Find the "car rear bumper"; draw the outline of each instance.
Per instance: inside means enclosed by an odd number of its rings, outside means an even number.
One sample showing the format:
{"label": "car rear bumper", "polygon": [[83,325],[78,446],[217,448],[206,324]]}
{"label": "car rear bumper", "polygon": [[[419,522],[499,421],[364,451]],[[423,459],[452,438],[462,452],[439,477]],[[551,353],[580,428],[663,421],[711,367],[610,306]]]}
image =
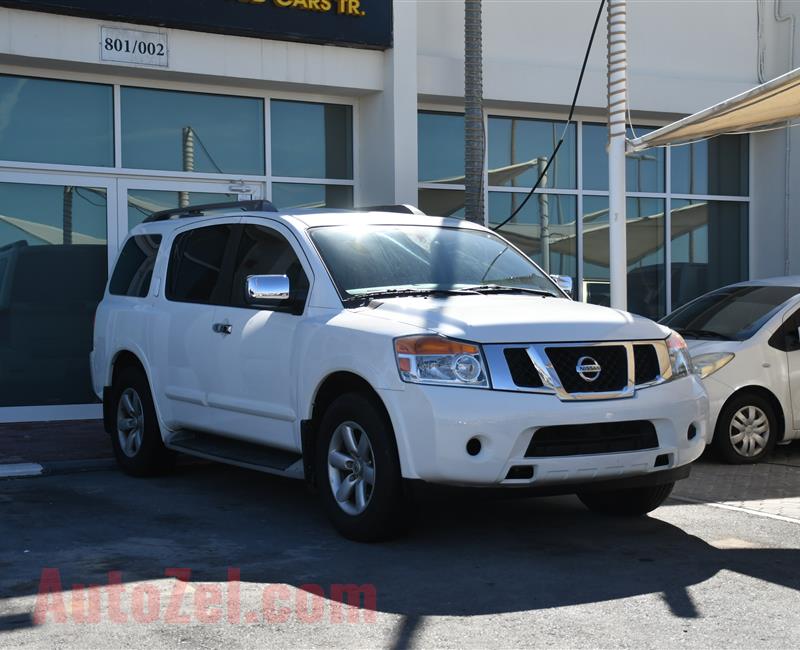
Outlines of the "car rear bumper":
{"label": "car rear bumper", "polygon": [[[395,430],[404,478],[449,485],[511,487],[571,486],[569,491],[593,483],[664,472],[687,465],[699,457],[706,445],[708,406],[705,390],[694,376],[638,391],[634,397],[625,399],[563,402],[550,395],[407,384],[404,391],[380,391]],[[632,421],[652,422],[658,441],[645,449],[607,453],[577,453],[572,455],[526,456],[531,440],[544,426],[581,425],[589,431],[594,426]],[[480,452],[473,456],[467,452],[467,442],[473,437],[481,442]],[[508,474],[515,467],[527,468],[520,479]],[[695,434],[689,437],[690,426]]]}

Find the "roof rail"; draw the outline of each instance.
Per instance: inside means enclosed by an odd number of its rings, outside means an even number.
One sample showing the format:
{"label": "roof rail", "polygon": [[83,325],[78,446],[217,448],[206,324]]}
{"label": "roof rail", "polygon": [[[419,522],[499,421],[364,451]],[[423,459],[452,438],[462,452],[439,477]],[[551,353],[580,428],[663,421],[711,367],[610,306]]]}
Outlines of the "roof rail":
{"label": "roof rail", "polygon": [[426,216],[425,213],[415,206],[408,204],[395,204],[391,205],[382,205],[359,207],[351,209],[355,211],[387,212],[410,214],[422,216]]}
{"label": "roof rail", "polygon": [[247,200],[190,206],[154,212],[143,220],[144,223],[161,221],[179,218],[183,218],[204,216],[208,211],[231,209],[238,209],[244,211],[251,211],[274,212],[278,211],[270,201],[261,199],[255,199],[253,200]]}

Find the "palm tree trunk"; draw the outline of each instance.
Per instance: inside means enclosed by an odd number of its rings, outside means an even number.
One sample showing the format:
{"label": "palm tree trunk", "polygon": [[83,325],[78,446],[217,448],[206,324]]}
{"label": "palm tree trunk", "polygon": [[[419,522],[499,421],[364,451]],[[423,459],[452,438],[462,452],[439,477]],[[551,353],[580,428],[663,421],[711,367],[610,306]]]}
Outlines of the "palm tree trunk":
{"label": "palm tree trunk", "polygon": [[482,41],[481,0],[465,0],[465,213],[468,220],[484,224],[483,178],[484,156],[484,132],[482,98]]}

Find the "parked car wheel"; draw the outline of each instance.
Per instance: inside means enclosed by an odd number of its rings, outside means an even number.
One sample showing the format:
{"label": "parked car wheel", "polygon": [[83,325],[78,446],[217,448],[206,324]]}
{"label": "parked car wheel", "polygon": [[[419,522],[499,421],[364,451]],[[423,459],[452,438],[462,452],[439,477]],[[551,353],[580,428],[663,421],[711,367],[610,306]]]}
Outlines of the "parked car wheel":
{"label": "parked car wheel", "polygon": [[132,476],[148,476],[163,473],[173,467],[176,455],[164,446],[148,382],[143,372],[135,368],[124,368],[115,380],[113,393],[114,405],[114,430],[111,435],[113,448],[116,460],[121,469]]}
{"label": "parked car wheel", "polygon": [[595,491],[579,492],[578,496],[587,508],[595,512],[606,514],[626,516],[642,516],[658,508],[668,497],[674,486],[674,482],[652,486],[606,491]]}
{"label": "parked car wheel", "polygon": [[730,464],[749,464],[759,462],[769,454],[776,443],[778,433],[776,415],[770,402],[756,393],[745,392],[735,396],[723,407],[716,424],[713,443],[720,456]]}
{"label": "parked car wheel", "polygon": [[385,415],[368,397],[355,393],[342,395],[332,403],[323,416],[316,445],[315,464],[316,478],[324,509],[335,527],[343,536],[356,541],[371,542],[396,536],[405,528],[406,514],[399,462],[392,428]]}

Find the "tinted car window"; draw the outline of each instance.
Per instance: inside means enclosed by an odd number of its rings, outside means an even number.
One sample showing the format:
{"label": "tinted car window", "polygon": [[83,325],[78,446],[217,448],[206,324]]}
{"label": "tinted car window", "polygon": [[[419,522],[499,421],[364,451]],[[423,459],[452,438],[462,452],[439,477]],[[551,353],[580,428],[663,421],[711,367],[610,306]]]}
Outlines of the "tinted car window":
{"label": "tinted car window", "polygon": [[234,227],[233,223],[198,228],[182,233],[176,237],[171,250],[167,281],[166,297],[170,300],[186,302],[220,304],[224,304],[224,270],[225,252]]}
{"label": "tinted car window", "polygon": [[744,340],[756,333],[780,308],[786,301],[800,292],[799,287],[767,286],[735,286],[717,290],[698,298],[664,318],[661,322],[666,325],[689,337],[714,337]]}
{"label": "tinted car window", "polygon": [[297,256],[288,241],[280,234],[272,229],[253,225],[244,225],[237,251],[230,294],[232,306],[248,307],[245,297],[246,278],[251,275],[287,275],[290,281],[291,292],[290,299],[303,302],[308,294],[309,282]]}
{"label": "tinted car window", "polygon": [[161,235],[144,235],[131,237],[124,246],[113,272],[109,287],[109,293],[116,295],[143,297],[148,296],[154,266],[159,246],[162,239]]}

